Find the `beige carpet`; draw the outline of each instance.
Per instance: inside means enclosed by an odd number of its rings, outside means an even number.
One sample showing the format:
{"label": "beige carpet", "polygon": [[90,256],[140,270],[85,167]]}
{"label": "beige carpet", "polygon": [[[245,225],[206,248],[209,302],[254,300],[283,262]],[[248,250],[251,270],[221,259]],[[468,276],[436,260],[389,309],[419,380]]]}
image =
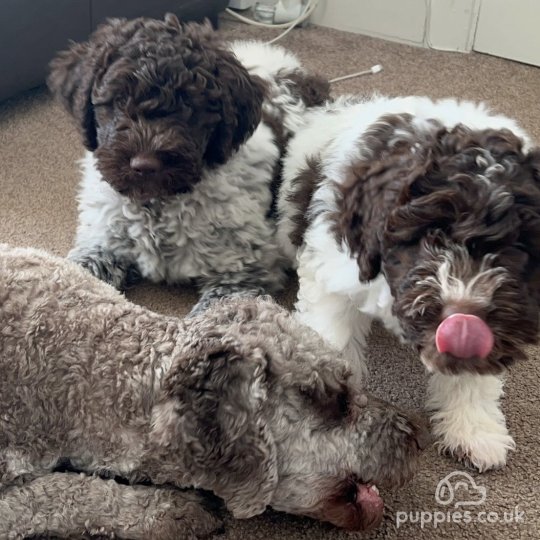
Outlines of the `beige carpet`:
{"label": "beige carpet", "polygon": [[[538,386],[540,382],[540,348],[531,348],[529,361],[515,367],[508,378],[505,408],[510,429],[517,441],[517,451],[512,454],[505,470],[474,476],[478,483],[486,488],[487,497],[482,505],[457,508],[439,505],[434,498],[437,485],[446,475],[461,468],[450,460],[427,451],[420,473],[406,488],[396,493],[385,493],[386,516],[380,530],[366,537],[412,539],[453,538],[540,539],[540,405]],[[390,94],[425,94],[434,98],[450,96],[486,101],[500,111],[514,117],[540,142],[540,69],[477,54],[464,55],[420,49],[327,29],[312,27],[293,31],[282,43],[297,53],[308,67],[332,77],[366,68],[376,63],[383,63],[384,71],[380,74],[334,85],[335,93],[377,91]],[[71,245],[76,223],[75,195],[78,176],[76,161],[83,152],[78,137],[65,115],[52,103],[44,90],[36,90],[0,105],[0,241],[18,245],[43,247],[57,254],[65,254]],[[377,328],[371,341],[371,387],[379,395],[408,407],[422,407],[425,375],[418,359]],[[228,520],[226,539],[347,539],[350,535],[308,520],[270,512],[263,516],[246,521]],[[142,286],[131,292],[129,298],[162,312],[184,315],[194,300],[194,291],[177,288]],[[396,512],[424,512],[451,512],[470,511],[472,523],[446,523],[442,525],[411,523],[396,527]],[[252,37],[269,38],[276,32],[258,30],[226,22],[223,29],[232,38]],[[495,512],[500,520],[517,506],[524,512],[524,521],[509,523],[477,523],[486,515],[480,512]]]}

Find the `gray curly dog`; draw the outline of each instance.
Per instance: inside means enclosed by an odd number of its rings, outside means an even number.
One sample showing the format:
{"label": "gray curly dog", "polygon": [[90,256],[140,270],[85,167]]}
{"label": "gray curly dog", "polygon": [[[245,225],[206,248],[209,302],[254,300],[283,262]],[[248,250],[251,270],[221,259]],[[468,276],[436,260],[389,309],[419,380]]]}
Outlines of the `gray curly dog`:
{"label": "gray curly dog", "polygon": [[215,492],[235,517],[246,518],[262,513],[266,507],[323,520],[354,531],[377,526],[384,508],[375,484],[393,487],[409,479],[425,441],[425,429],[417,419],[363,392],[359,373],[344,359],[337,359],[314,332],[300,325],[288,312],[266,298],[240,298],[219,301],[204,314],[187,320],[157,314],[127,301],[121,294],[74,263],[33,249],[0,247],[0,539],[46,534],[65,537],[90,533],[136,539],[198,538],[210,535],[221,526],[195,488]]}

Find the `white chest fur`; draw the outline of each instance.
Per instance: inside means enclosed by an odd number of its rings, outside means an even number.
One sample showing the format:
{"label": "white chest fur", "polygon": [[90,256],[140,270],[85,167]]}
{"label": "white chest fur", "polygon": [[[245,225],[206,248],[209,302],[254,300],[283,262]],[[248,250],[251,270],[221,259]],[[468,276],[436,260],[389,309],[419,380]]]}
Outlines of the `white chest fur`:
{"label": "white chest fur", "polygon": [[181,282],[211,274],[217,269],[221,272],[236,272],[252,258],[254,263],[259,258],[264,259],[273,248],[275,252],[273,224],[265,217],[271,202],[270,184],[278,152],[269,128],[262,123],[251,138],[234,157],[218,168],[204,171],[202,178],[191,193],[140,204],[120,195],[104,182],[96,167],[93,155],[88,153],[82,163],[84,173],[80,198],[80,220],[76,245],[89,248],[98,245],[135,262],[144,277],[153,281]]}

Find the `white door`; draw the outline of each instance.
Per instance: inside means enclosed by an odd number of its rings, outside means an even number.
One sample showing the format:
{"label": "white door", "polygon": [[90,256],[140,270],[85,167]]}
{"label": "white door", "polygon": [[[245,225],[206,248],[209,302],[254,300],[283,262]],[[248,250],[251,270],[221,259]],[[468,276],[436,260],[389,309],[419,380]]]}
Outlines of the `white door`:
{"label": "white door", "polygon": [[540,0],[481,0],[478,22],[473,46],[474,50],[535,65],[540,66]]}

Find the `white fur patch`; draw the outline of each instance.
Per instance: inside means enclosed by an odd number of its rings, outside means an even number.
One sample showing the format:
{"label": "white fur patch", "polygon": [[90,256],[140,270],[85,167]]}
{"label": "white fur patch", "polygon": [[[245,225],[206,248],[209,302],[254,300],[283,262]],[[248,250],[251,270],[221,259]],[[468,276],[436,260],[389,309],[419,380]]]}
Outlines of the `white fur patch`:
{"label": "white fur patch", "polygon": [[507,278],[507,270],[501,267],[490,267],[489,264],[493,257],[487,255],[479,272],[473,274],[468,278],[462,278],[458,276],[463,271],[457,271],[450,260],[445,260],[438,270],[437,275],[440,286],[441,294],[441,298],[444,303],[458,302],[465,300],[474,302],[482,306],[488,306],[492,298],[493,294],[503,283]]}
{"label": "white fur patch", "polygon": [[[261,122],[253,134],[225,164],[215,168],[206,168],[192,192],[141,204],[119,194],[103,181],[92,153],[87,153],[82,162],[83,177],[79,200],[79,222],[75,246],[71,255],[75,260],[84,259],[86,253],[110,252],[116,257],[136,266],[144,278],[154,282],[180,283],[202,278],[232,276],[240,282],[259,272],[273,286],[280,283],[284,262],[277,244],[275,222],[267,216],[271,203],[271,187],[280,152],[271,128]],[[249,71],[269,81],[269,99],[262,105],[266,110],[279,108],[286,128],[292,131],[301,124],[305,106],[300,98],[273,79],[302,68],[295,56],[280,47],[257,42],[237,42],[231,45],[232,50]]]}
{"label": "white fur patch", "polygon": [[[298,272],[300,283],[297,308],[302,320],[319,332],[331,343],[339,346],[356,332],[352,329],[345,332],[343,326],[356,326],[346,317],[356,309],[372,317],[380,318],[386,326],[399,334],[399,326],[392,314],[392,299],[387,285],[381,276],[370,283],[359,283],[357,263],[350,256],[343,245],[338,245],[329,227],[327,215],[336,209],[333,182],[340,183],[345,179],[352,162],[363,155],[364,150],[359,141],[368,128],[386,114],[411,114],[416,128],[433,130],[432,118],[450,128],[461,122],[473,129],[510,129],[528,145],[530,140],[515,121],[504,116],[492,114],[485,105],[451,99],[435,101],[422,97],[407,97],[389,98],[376,95],[366,100],[350,96],[340,97],[335,103],[314,109],[304,116],[304,125],[290,142],[288,154],[284,162],[284,179],[278,203],[279,218],[278,239],[282,251],[292,258],[297,251],[287,238],[295,226],[292,219],[296,211],[287,197],[294,179],[307,165],[307,160],[315,156],[322,161],[323,182],[314,194],[309,212],[320,214],[311,224],[305,234],[304,243],[297,255]],[[505,278],[501,269],[485,267],[476,276],[466,279],[453,269],[452,260],[441,264],[436,279],[444,301],[450,302],[466,299],[485,304],[491,299],[492,293]],[[332,320],[339,314],[339,324]],[[363,327],[358,333],[366,332]]]}
{"label": "white fur patch", "polygon": [[438,446],[441,451],[450,453],[461,459],[467,460],[481,472],[506,465],[507,451],[514,450],[515,444],[507,430],[504,416],[500,408],[499,400],[503,393],[503,382],[500,376],[468,374],[456,375],[444,375],[436,372],[430,379],[427,406],[434,411],[431,417],[434,433],[438,439]]}
{"label": "white fur patch", "polygon": [[[449,129],[461,123],[472,129],[508,129],[523,140],[525,150],[531,146],[528,136],[513,119],[491,113],[485,105],[449,99],[436,101],[423,97],[408,97],[388,98],[375,95],[367,100],[352,96],[339,98],[335,103],[310,111],[304,118],[304,125],[290,142],[288,155],[284,162],[284,180],[279,199],[279,224],[278,239],[282,250],[292,259],[296,252],[300,285],[296,307],[298,318],[318,332],[331,344],[341,350],[354,351],[354,356],[363,359],[371,318],[380,318],[388,328],[399,334],[401,329],[392,314],[392,299],[388,285],[382,276],[366,284],[359,281],[357,264],[343,245],[339,244],[329,227],[328,215],[336,209],[334,185],[344,182],[354,162],[370,158],[368,149],[362,145],[363,136],[382,116],[390,114],[409,114],[416,129],[424,131],[434,130],[433,119]],[[436,434],[440,437],[442,447],[456,454],[461,452],[480,470],[504,465],[508,450],[513,448],[513,441],[507,432],[498,402],[502,389],[500,380],[491,376],[467,375],[441,380],[442,375],[434,375],[429,405],[439,410],[434,416]],[[488,257],[480,271],[472,272],[468,256],[459,261],[443,260],[433,277],[431,285],[439,290],[444,304],[465,300],[485,306],[506,277],[505,271]],[[297,251],[288,238],[295,226],[293,219],[297,211],[288,198],[295,178],[315,156],[322,164],[322,182],[312,198],[308,217],[315,216],[304,235],[304,243]],[[491,183],[491,177],[499,172],[500,167],[489,152],[481,158],[485,181]],[[494,197],[500,205],[507,204],[508,193],[494,189]],[[422,309],[421,297],[411,308]]]}

